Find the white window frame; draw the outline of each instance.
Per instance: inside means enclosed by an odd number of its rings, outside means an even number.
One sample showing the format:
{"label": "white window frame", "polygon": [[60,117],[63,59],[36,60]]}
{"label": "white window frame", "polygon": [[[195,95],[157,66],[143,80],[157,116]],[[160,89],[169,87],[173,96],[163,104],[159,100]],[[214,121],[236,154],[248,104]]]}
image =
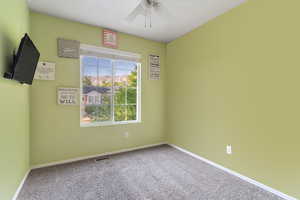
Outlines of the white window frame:
{"label": "white window frame", "polygon": [[[113,62],[121,60],[125,61],[129,61],[130,60],[122,59],[117,59],[109,58],[102,56],[98,56],[80,55],[80,127],[93,127],[104,126],[123,125],[128,124],[141,123],[141,86],[142,78],[141,67],[142,67],[140,62],[135,61],[133,61],[137,63],[137,84],[136,88],[137,92],[136,107],[136,120],[126,121],[114,121],[114,97],[112,94],[111,98],[112,104],[111,102],[112,110],[112,120],[110,121],[98,122],[93,122],[85,123],[81,121],[83,113],[82,112],[82,108],[83,104],[82,100],[84,95],[83,94],[83,87],[82,83],[83,79],[82,80],[83,74],[83,69],[82,58],[86,56],[105,59],[109,59],[113,61]],[[129,55],[133,53],[116,50],[109,49],[107,48],[84,45],[84,48],[87,48],[92,51],[97,51],[97,49],[101,50],[101,53],[106,51],[107,53],[111,54],[115,52],[116,55]],[[113,80],[113,76],[112,79],[112,85],[114,84]],[[114,73],[114,66],[112,66],[113,68],[113,75]]]}

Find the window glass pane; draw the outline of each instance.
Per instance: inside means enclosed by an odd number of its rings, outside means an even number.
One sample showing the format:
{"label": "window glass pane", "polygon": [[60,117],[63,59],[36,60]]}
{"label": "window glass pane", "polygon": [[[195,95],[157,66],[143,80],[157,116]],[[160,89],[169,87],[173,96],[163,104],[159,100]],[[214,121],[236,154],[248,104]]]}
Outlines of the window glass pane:
{"label": "window glass pane", "polygon": [[126,119],[126,106],[115,106],[114,109],[114,115],[115,121],[125,121]]}
{"label": "window glass pane", "polygon": [[101,96],[99,95],[95,96],[94,97],[94,104],[96,105],[100,105],[101,103]]}
{"label": "window glass pane", "polygon": [[128,88],[127,91],[127,104],[136,104],[137,95],[137,91],[136,88]]}
{"label": "window glass pane", "polygon": [[99,86],[104,87],[111,87],[112,85],[112,72],[113,74],[112,65],[112,61],[108,59],[99,59],[98,61],[99,73],[98,77],[99,81]]}
{"label": "window glass pane", "polygon": [[137,83],[137,64],[133,62],[123,61],[118,61],[114,62],[114,85],[117,86],[123,86],[127,85],[130,87],[136,87]]}
{"label": "window glass pane", "polygon": [[85,105],[84,107],[83,105],[82,118],[82,122],[84,123],[101,122],[106,121],[110,121],[112,120],[111,113],[111,105],[105,105],[101,106],[93,105]]}
{"label": "window glass pane", "polygon": [[128,106],[127,107],[127,119],[128,121],[135,120],[136,120],[136,105],[130,105]]}
{"label": "window glass pane", "polygon": [[105,105],[103,106],[99,106],[99,110],[98,121],[110,121],[112,120],[111,113],[111,105]]}
{"label": "window glass pane", "polygon": [[82,108],[82,122],[86,123],[90,122],[94,122],[97,121],[98,110],[97,106],[93,105],[83,105]]}
{"label": "window glass pane", "polygon": [[107,104],[111,104],[110,100],[111,96],[111,88],[107,87],[88,86],[83,86],[82,88],[83,102],[84,104],[93,105]]}
{"label": "window glass pane", "polygon": [[82,62],[84,66],[97,66],[98,62],[98,58],[97,57],[85,56],[82,58]]}
{"label": "window glass pane", "polygon": [[131,71],[130,75],[128,77],[128,87],[137,87],[137,70],[136,69],[132,71]]}
{"label": "window glass pane", "polygon": [[96,86],[98,85],[98,81],[97,77],[98,75],[98,71],[97,58],[93,57],[85,57],[82,59],[83,69],[83,73],[82,82],[83,86]]}
{"label": "window glass pane", "polygon": [[111,94],[104,94],[102,95],[100,101],[101,99],[101,104],[104,105],[110,105],[111,103]]}
{"label": "window glass pane", "polygon": [[115,86],[114,89],[115,90],[114,97],[114,104],[117,105],[121,105],[119,104],[123,105],[126,104],[126,88],[124,87],[119,87]]}
{"label": "window glass pane", "polygon": [[83,123],[105,122],[110,122],[114,119],[115,122],[126,121],[132,121],[137,120],[137,104],[139,103],[137,100],[137,69],[138,65],[134,62],[99,58],[88,56],[83,56],[81,61],[82,63],[82,95],[81,110],[82,114],[81,121]]}

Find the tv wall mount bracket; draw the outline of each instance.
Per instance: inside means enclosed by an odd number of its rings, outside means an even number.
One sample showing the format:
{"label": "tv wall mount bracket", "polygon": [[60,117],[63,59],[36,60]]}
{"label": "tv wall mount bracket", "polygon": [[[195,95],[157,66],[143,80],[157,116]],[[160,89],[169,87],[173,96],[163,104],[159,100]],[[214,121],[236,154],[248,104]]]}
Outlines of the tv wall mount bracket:
{"label": "tv wall mount bracket", "polygon": [[[3,77],[6,79],[13,79],[13,75],[14,75],[13,71],[14,71],[12,68],[11,71],[5,72]],[[13,61],[11,69],[12,67],[13,69],[13,66],[15,66],[17,56],[16,55],[14,50],[13,52]]]}

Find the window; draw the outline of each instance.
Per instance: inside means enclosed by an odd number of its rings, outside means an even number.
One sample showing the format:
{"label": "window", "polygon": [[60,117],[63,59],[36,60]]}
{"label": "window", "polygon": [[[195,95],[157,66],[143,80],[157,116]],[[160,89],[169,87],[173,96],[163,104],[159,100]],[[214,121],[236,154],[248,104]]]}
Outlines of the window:
{"label": "window", "polygon": [[82,99],[81,104],[81,126],[95,126],[108,125],[132,123],[140,122],[140,63],[132,61],[122,60],[107,58],[103,58],[95,56],[89,56],[83,55],[80,57],[81,61],[81,95]]}

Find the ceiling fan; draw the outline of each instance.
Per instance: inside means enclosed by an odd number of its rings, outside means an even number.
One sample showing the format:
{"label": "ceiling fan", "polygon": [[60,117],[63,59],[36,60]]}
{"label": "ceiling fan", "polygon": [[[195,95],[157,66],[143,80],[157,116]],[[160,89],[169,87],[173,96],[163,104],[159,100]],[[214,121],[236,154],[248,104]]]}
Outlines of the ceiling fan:
{"label": "ceiling fan", "polygon": [[161,1],[164,1],[162,0],[141,0],[141,1],[133,11],[126,17],[126,21],[131,22],[133,22],[137,17],[137,16],[141,15],[145,17],[145,27],[146,29],[148,24],[151,29],[152,25],[152,14],[154,13],[161,17],[166,18],[171,16],[168,10]]}

